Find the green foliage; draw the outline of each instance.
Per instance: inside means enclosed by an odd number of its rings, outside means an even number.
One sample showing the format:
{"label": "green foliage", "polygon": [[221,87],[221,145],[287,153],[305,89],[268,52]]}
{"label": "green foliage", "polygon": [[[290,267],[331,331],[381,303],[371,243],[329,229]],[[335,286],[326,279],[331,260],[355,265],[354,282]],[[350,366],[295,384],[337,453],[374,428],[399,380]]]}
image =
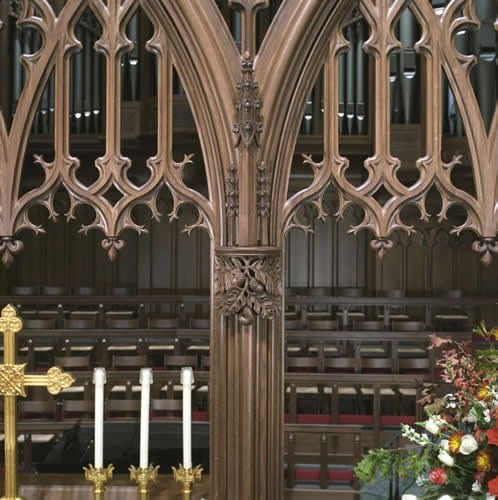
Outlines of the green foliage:
{"label": "green foliage", "polygon": [[402,477],[410,476],[415,478],[424,472],[427,467],[427,456],[428,450],[421,448],[398,448],[394,449],[374,449],[369,451],[357,464],[354,471],[357,478],[362,482],[373,482],[379,478],[384,479],[388,479],[396,474]]}

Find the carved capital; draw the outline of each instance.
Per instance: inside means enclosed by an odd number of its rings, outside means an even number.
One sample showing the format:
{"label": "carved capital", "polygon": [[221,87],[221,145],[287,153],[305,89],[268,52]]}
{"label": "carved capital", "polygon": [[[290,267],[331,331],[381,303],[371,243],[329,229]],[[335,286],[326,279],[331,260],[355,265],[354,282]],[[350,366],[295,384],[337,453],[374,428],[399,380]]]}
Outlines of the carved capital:
{"label": "carved capital", "polygon": [[280,249],[269,248],[253,249],[245,248],[235,249],[231,248],[219,249],[215,257],[215,274],[214,281],[216,306],[224,315],[238,315],[240,324],[251,324],[256,314],[265,319],[272,319],[281,312],[282,292],[282,273]]}

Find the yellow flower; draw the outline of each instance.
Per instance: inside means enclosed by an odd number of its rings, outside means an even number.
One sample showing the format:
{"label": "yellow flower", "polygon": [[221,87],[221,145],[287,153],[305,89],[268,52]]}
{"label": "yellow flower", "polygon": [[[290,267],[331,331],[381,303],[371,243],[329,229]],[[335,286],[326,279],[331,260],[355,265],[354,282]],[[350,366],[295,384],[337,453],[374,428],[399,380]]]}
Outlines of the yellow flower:
{"label": "yellow flower", "polygon": [[458,453],[459,449],[460,449],[463,433],[459,432],[455,432],[449,437],[448,442],[448,447],[450,452],[453,453]]}
{"label": "yellow flower", "polygon": [[488,472],[491,468],[492,464],[491,462],[491,458],[490,454],[488,450],[482,450],[478,452],[476,459],[476,465],[477,471],[482,472]]}
{"label": "yellow flower", "polygon": [[490,396],[490,391],[488,386],[480,386],[477,390],[477,398],[480,400],[487,400]]}

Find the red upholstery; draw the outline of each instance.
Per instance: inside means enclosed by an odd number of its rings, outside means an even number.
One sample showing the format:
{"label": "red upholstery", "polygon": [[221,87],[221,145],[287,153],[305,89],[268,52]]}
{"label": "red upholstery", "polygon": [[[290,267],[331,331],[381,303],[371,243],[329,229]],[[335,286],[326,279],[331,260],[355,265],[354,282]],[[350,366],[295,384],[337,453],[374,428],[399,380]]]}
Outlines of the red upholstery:
{"label": "red upholstery", "polygon": [[296,418],[298,424],[331,424],[331,415],[327,414],[298,414]]}
{"label": "red upholstery", "polygon": [[339,417],[339,424],[360,425],[374,425],[374,419],[373,415],[357,414],[340,414]]}
{"label": "red upholstery", "polygon": [[416,417],[409,415],[384,415],[380,418],[383,425],[400,425],[401,423],[409,425],[413,425],[416,421]]}

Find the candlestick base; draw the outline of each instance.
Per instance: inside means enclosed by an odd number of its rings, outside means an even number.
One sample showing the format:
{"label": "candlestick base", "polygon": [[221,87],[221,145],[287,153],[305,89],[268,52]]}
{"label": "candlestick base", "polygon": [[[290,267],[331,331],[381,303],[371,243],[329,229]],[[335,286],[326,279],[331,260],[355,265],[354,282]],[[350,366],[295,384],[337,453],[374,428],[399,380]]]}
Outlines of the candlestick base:
{"label": "candlestick base", "polygon": [[194,468],[185,469],[181,463],[178,468],[172,467],[173,474],[174,480],[183,484],[182,493],[190,494],[192,491],[193,484],[201,479],[202,471],[203,471],[202,466],[199,465]]}
{"label": "candlestick base", "polygon": [[85,466],[83,469],[85,472],[85,479],[93,484],[93,490],[94,500],[104,500],[104,495],[106,483],[112,479],[114,467],[112,464],[109,464],[107,468],[96,468],[90,464],[87,469]]}
{"label": "candlestick base", "polygon": [[130,476],[130,480],[136,482],[138,487],[139,495],[140,500],[148,500],[150,491],[149,483],[154,483],[157,479],[159,466],[154,467],[150,466],[147,468],[137,468],[133,465],[129,467]]}

